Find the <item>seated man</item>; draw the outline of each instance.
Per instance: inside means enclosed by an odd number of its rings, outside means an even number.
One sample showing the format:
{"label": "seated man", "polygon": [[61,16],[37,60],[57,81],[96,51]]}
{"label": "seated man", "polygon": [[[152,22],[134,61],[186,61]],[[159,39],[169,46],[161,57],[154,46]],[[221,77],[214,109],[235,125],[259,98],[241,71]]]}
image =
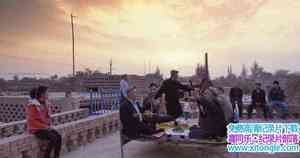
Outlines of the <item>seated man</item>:
{"label": "seated man", "polygon": [[233,109],[235,108],[235,104],[236,102],[238,106],[239,116],[241,119],[243,115],[242,116],[243,112],[243,90],[238,86],[234,86],[236,87],[232,87],[230,90],[230,91],[229,95],[232,106],[232,110]]}
{"label": "seated man", "polygon": [[278,81],[274,81],[273,84],[273,86],[269,93],[268,97],[270,102],[270,106],[269,113],[271,118],[273,117],[272,113],[273,111],[273,107],[279,107],[281,111],[280,117],[284,119],[288,116],[288,105],[285,100],[285,96],[286,97],[283,89],[279,86],[279,82]]}
{"label": "seated man", "polygon": [[143,135],[151,135],[160,132],[152,127],[144,123],[144,119],[142,111],[142,109],[136,102],[136,90],[135,88],[131,88],[127,90],[127,98],[121,103],[120,108],[120,119],[123,126],[122,133],[131,139],[135,139],[140,137]]}
{"label": "seated man", "polygon": [[251,97],[252,101],[251,105],[248,106],[248,119],[250,119],[252,118],[252,114],[253,108],[256,108],[257,111],[261,110],[258,108],[262,108],[263,110],[263,114],[265,119],[269,118],[268,117],[268,110],[266,104],[266,97],[265,92],[261,87],[261,83],[256,83],[256,87],[254,91],[253,89],[252,95]]}
{"label": "seated man", "polygon": [[158,85],[154,83],[151,83],[149,87],[149,92],[148,94],[143,101],[143,110],[151,111],[153,113],[159,113],[159,109],[160,103],[155,99],[154,98],[156,94],[158,87]]}
{"label": "seated man", "polygon": [[233,115],[229,102],[227,104],[229,105],[222,105],[225,103],[219,96],[221,93],[220,89],[213,87],[212,83],[208,79],[204,79],[201,84],[200,87],[200,95],[201,96],[197,97],[197,101],[199,108],[199,124],[200,128],[196,129],[194,130],[196,131],[191,130],[191,137],[200,139],[207,138],[211,138],[222,137],[226,136],[227,132],[227,128],[226,127],[230,122]]}
{"label": "seated man", "polygon": [[149,92],[145,99],[143,101],[143,106],[141,109],[141,111],[144,115],[144,119],[143,121],[148,124],[154,128],[155,128],[157,123],[169,122],[174,120],[173,116],[161,114],[159,112],[160,106],[160,102],[156,99],[154,98],[156,93],[158,89],[158,85],[154,83],[151,83],[149,87]]}

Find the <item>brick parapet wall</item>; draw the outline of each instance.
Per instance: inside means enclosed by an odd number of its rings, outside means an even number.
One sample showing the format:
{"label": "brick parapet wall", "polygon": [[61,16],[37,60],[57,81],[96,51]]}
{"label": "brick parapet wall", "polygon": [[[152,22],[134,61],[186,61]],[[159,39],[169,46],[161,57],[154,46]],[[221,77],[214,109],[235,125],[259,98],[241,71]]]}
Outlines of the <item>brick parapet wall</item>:
{"label": "brick parapet wall", "polygon": [[[24,120],[26,116],[25,115],[25,109],[28,103],[28,97],[19,96],[10,96],[8,97],[0,97],[0,122],[9,123],[9,122],[18,121]],[[50,99],[50,107],[51,111],[53,114],[68,111],[75,109],[77,109],[80,105],[80,98],[52,98],[54,99]]]}
{"label": "brick parapet wall", "polygon": [[[70,111],[67,112],[59,113],[51,115],[52,120],[52,124],[55,126],[57,125],[66,123],[79,120],[84,118],[88,117],[89,113],[89,110],[87,109],[78,109]],[[18,135],[23,134],[26,130],[26,120],[21,120],[23,121],[18,121],[7,123],[1,124],[0,127],[0,139],[3,138]]]}
{"label": "brick parapet wall", "polygon": [[[79,120],[64,124],[53,127],[62,135],[63,141],[62,150],[62,154],[75,150],[79,147],[88,143],[91,143],[97,139],[110,133],[117,131],[120,126],[119,115],[118,111],[109,113],[97,116],[93,116]],[[6,138],[0,140],[0,158],[40,158],[42,154],[41,145],[43,142],[36,139],[33,135],[27,134],[23,134],[17,136]]]}

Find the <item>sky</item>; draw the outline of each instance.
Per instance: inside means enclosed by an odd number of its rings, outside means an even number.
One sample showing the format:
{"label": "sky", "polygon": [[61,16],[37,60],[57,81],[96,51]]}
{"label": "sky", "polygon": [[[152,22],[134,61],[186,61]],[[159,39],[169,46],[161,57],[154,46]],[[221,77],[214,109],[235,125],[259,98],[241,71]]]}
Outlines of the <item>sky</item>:
{"label": "sky", "polygon": [[0,77],[5,77],[14,73],[25,74],[65,75],[72,73],[72,47],[70,14],[74,14],[75,40],[76,70],[82,70],[86,68],[97,69],[103,72],[107,72],[109,67],[109,59],[113,60],[113,73],[129,73],[141,74],[155,70],[157,65],[167,78],[170,69],[178,69],[182,76],[192,75],[197,63],[203,64],[204,51],[209,53],[210,74],[215,77],[227,74],[227,65],[232,64],[233,72],[239,74],[243,65],[250,67],[255,60],[268,71],[273,72],[279,69],[287,69],[291,71],[296,71],[300,70],[300,18],[300,0],[294,0],[171,0],[40,0],[0,0]]}

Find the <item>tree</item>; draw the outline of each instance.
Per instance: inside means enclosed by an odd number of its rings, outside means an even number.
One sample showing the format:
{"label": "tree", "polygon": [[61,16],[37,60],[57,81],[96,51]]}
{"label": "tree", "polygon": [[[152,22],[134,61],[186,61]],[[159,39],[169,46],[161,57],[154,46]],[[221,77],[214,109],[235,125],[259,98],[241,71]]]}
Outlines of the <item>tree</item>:
{"label": "tree", "polygon": [[100,70],[96,70],[92,73],[95,74],[101,74],[101,71]]}
{"label": "tree", "polygon": [[14,81],[19,81],[19,76],[18,75],[14,75],[13,78]]}
{"label": "tree", "polygon": [[300,96],[300,76],[296,75],[290,75],[290,76],[287,83],[287,92],[288,100],[294,102],[292,103],[299,104],[300,102],[300,98],[297,96]]}
{"label": "tree", "polygon": [[274,74],[275,77],[281,77],[279,78],[286,77],[289,75],[289,70],[279,69],[281,70],[277,70]]}
{"label": "tree", "polygon": [[85,70],[85,74],[89,76],[93,74],[93,71],[91,69],[87,68]]}
{"label": "tree", "polygon": [[159,67],[157,65],[156,69],[155,74],[159,76],[161,75],[161,73]]}
{"label": "tree", "polygon": [[242,78],[243,80],[248,78],[248,71],[244,63],[242,69],[240,76],[241,80]]}
{"label": "tree", "polygon": [[251,79],[257,80],[255,79],[261,78],[262,73],[264,72],[264,68],[259,65],[255,60],[251,69]]}
{"label": "tree", "polygon": [[195,76],[199,76],[202,77],[206,75],[206,72],[204,71],[206,71],[204,67],[205,66],[203,66],[199,64],[197,64],[197,66],[195,70]]}
{"label": "tree", "polygon": [[58,79],[58,75],[56,74],[52,76],[50,76],[50,79],[53,81]]}

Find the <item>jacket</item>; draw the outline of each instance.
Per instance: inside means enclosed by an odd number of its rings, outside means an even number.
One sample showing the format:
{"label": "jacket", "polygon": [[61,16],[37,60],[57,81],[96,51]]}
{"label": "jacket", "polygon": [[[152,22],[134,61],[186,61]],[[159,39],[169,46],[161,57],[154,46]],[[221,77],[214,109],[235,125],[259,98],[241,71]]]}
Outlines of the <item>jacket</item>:
{"label": "jacket", "polygon": [[225,104],[219,97],[218,99],[218,94],[215,89],[215,88],[211,87],[205,91],[203,95],[199,98],[198,103],[199,108],[200,112],[199,121],[199,125],[204,132],[206,136],[225,136],[227,132],[227,128],[225,127],[230,123],[229,118],[225,118],[228,117],[232,117],[232,112],[225,114],[226,113],[224,110],[225,107],[221,107],[230,105],[228,102],[228,105],[222,105]]}
{"label": "jacket", "polygon": [[27,129],[29,133],[33,134],[37,131],[41,129],[45,129],[50,128],[51,123],[51,119],[48,107],[40,104],[37,100],[33,99],[34,100],[29,100],[29,102],[26,108],[26,109]]}
{"label": "jacket", "polygon": [[272,88],[269,93],[268,97],[270,101],[284,101],[285,99],[284,89],[283,91],[280,87],[278,88]]}
{"label": "jacket", "polygon": [[187,91],[193,90],[190,87],[182,84],[178,81],[176,80],[168,79],[166,80],[165,80],[159,90],[156,94],[154,98],[156,99],[162,96],[163,92],[165,94],[166,104],[167,113],[175,118],[179,117],[182,113],[182,108],[179,102],[179,97],[180,99],[181,94],[180,90]]}
{"label": "jacket", "polygon": [[[153,129],[141,121],[137,115],[137,112],[130,101],[126,99],[121,103],[120,108],[120,118],[122,125],[122,130],[123,134],[130,138],[137,138],[141,136],[139,135],[145,134],[149,134],[153,132]],[[141,112],[142,110],[142,109],[139,105],[138,107]]]}
{"label": "jacket", "polygon": [[266,104],[266,95],[264,90],[263,89],[255,90],[257,89],[253,90],[252,95],[252,104],[254,105],[258,103],[265,104]]}
{"label": "jacket", "polygon": [[238,100],[241,101],[243,97],[243,93],[242,89],[237,87],[234,87],[230,89],[230,94],[229,94],[231,102],[236,101],[234,100]]}

